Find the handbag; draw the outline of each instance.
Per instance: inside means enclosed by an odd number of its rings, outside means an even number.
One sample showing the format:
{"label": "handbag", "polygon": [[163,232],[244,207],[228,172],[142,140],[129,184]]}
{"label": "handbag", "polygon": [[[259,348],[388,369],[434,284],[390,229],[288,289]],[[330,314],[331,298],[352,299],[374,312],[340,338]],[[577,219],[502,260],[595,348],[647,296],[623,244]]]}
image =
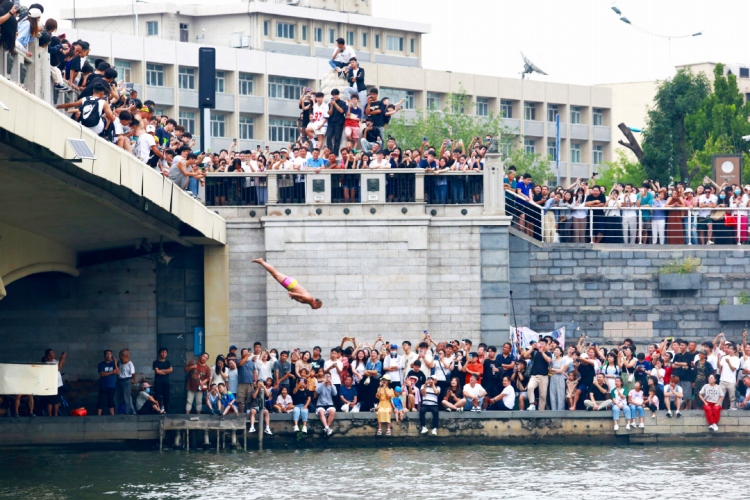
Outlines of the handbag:
{"label": "handbag", "polygon": [[724,223],[725,227],[736,227],[737,225],[737,218],[735,215],[731,215],[725,212],[724,217]]}
{"label": "handbag", "polygon": [[364,381],[363,384],[363,385],[367,386],[369,385],[371,381],[371,377],[369,376],[367,376]]}

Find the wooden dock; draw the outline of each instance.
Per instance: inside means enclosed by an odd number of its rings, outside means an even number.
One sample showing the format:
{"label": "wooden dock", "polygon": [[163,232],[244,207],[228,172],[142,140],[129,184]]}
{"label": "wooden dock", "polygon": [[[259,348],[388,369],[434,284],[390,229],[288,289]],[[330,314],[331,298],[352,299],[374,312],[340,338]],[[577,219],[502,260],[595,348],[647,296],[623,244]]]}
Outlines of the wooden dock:
{"label": "wooden dock", "polygon": [[207,432],[215,430],[217,437],[217,452],[224,441],[221,434],[228,432],[235,434],[239,430],[243,436],[244,450],[247,451],[247,434],[246,429],[247,419],[243,416],[238,417],[233,415],[219,419],[219,418],[208,419],[195,417],[189,419],[166,416],[161,419],[159,423],[159,430],[160,450],[163,450],[163,441],[167,431],[185,432],[185,440],[186,450],[189,450],[189,442],[190,430]]}

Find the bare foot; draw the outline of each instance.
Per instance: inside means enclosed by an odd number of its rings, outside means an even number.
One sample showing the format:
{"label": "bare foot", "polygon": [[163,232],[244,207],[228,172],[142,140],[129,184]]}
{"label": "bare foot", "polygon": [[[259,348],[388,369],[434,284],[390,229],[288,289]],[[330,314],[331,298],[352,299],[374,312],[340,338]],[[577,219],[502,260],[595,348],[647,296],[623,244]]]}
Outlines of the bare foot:
{"label": "bare foot", "polygon": [[260,264],[264,263],[264,260],[261,258],[256,259],[252,260],[252,262]]}

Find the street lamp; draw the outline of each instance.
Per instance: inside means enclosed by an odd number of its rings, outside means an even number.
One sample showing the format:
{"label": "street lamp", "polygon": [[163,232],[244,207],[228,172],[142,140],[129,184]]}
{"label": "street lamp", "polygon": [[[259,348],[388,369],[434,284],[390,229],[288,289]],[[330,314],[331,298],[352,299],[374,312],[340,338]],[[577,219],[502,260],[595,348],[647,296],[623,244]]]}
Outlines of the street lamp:
{"label": "street lamp", "polygon": [[672,35],[665,35],[652,32],[632,23],[622,12],[614,2],[611,7],[612,11],[619,16],[620,21],[631,26],[639,31],[654,37],[668,40],[668,49],[669,63],[672,74],[674,71],[674,67],[672,63],[672,56],[671,43],[672,39],[678,39],[702,36],[703,32],[699,31],[694,33],[674,36]]}

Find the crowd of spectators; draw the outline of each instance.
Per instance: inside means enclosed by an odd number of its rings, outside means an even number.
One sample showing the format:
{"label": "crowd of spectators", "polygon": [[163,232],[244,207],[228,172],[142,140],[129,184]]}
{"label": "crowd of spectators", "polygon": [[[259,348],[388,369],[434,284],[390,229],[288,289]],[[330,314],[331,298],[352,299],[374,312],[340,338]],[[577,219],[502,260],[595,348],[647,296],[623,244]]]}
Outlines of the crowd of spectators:
{"label": "crowd of spectators", "polygon": [[566,188],[536,185],[528,173],[518,177],[514,167],[509,167],[504,181],[506,192],[506,212],[513,217],[514,226],[529,236],[546,242],[579,243],[678,245],[748,244],[748,215],[750,211],[750,186],[725,182],[720,185],[708,177],[694,190],[681,181],[663,186],[657,181],[647,179],[640,185],[614,183],[609,187],[596,183],[595,175],[590,181],[579,179]]}

